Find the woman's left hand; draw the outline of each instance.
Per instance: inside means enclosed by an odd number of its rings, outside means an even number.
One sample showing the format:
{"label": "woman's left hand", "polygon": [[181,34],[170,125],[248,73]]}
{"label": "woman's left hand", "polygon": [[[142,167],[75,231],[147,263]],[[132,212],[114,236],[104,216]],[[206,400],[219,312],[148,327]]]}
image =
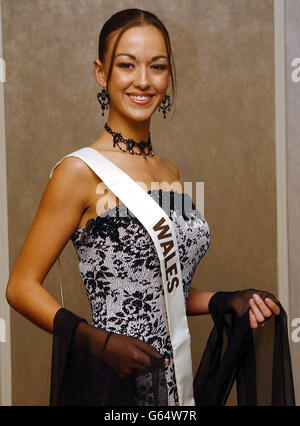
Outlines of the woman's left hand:
{"label": "woman's left hand", "polygon": [[250,328],[256,328],[264,325],[265,320],[269,319],[272,315],[272,314],[276,315],[280,315],[280,307],[271,299],[267,297],[264,301],[258,294],[253,294],[253,295],[249,302],[251,309],[249,310],[250,324]]}

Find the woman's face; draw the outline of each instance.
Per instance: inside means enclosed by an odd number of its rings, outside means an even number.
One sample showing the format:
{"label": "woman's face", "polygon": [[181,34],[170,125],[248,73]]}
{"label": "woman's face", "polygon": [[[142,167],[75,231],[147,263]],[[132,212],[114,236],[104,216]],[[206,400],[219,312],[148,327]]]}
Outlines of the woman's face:
{"label": "woman's face", "polygon": [[[151,116],[159,106],[166,93],[169,83],[170,73],[167,56],[167,51],[163,35],[157,28],[151,25],[130,28],[122,35],[116,50],[113,66],[108,88],[110,99],[110,114],[119,114],[126,117],[140,122],[149,120]],[[119,31],[111,37],[107,53],[105,57],[104,66],[105,77],[107,77],[113,46]]]}

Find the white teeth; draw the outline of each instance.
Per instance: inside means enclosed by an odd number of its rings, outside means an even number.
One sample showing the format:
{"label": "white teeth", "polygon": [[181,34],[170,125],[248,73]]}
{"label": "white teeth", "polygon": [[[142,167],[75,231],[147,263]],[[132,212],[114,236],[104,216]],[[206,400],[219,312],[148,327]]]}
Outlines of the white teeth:
{"label": "white teeth", "polygon": [[130,97],[136,100],[143,101],[149,99],[149,96],[136,96],[130,95]]}

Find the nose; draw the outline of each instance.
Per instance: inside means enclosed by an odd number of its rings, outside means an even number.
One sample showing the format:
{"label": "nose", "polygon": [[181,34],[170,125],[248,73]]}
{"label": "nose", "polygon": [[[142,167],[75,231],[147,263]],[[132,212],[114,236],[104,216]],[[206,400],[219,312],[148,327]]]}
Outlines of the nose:
{"label": "nose", "polygon": [[150,83],[148,75],[147,68],[142,66],[138,68],[136,72],[135,83],[134,83],[136,87],[138,87],[142,89],[145,89],[149,87]]}

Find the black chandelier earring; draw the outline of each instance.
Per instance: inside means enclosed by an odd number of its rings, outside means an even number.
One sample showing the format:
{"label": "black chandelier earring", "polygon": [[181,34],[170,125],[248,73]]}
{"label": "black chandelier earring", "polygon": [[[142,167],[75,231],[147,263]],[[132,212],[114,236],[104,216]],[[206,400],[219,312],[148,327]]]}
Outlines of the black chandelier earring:
{"label": "black chandelier earring", "polygon": [[102,116],[104,116],[104,113],[105,109],[108,109],[109,101],[109,95],[107,90],[105,89],[107,88],[103,88],[102,91],[97,94],[97,98],[101,106],[102,112]]}
{"label": "black chandelier earring", "polygon": [[165,95],[165,96],[162,101],[159,107],[158,111],[160,111],[162,110],[164,118],[165,120],[167,111],[170,111],[172,105],[171,103],[171,99],[169,95]]}

